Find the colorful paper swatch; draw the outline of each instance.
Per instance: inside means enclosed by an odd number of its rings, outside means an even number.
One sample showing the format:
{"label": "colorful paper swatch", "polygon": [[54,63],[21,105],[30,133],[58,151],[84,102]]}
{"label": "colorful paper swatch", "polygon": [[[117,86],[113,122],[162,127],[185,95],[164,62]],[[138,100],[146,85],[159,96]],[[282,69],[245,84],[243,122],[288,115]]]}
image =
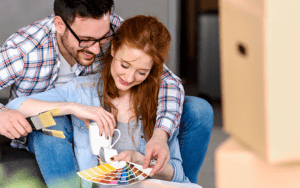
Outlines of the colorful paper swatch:
{"label": "colorful paper swatch", "polygon": [[152,169],[152,168],[143,169],[142,166],[134,163],[121,161],[117,164],[112,164],[106,163],[77,173],[80,177],[88,181],[89,181],[100,184],[111,185],[126,185],[133,184],[145,179],[147,177],[148,177]]}

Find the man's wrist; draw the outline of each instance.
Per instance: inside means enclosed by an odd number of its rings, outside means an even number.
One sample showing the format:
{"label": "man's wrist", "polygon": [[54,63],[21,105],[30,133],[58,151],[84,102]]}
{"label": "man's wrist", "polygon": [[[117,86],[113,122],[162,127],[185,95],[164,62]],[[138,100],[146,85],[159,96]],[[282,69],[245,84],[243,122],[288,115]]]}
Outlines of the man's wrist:
{"label": "man's wrist", "polygon": [[154,130],[152,138],[153,137],[157,137],[166,141],[167,143],[169,136],[169,135],[165,130],[158,128]]}

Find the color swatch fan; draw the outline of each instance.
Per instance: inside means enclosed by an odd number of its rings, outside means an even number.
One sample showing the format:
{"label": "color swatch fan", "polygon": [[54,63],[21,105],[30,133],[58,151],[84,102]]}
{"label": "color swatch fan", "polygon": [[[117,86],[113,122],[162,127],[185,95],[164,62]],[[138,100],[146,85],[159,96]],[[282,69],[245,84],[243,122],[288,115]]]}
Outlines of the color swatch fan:
{"label": "color swatch fan", "polygon": [[134,163],[121,161],[118,163],[113,163],[111,164],[107,163],[82,171],[78,172],[78,175],[85,180],[100,184],[120,186],[123,185],[128,185],[133,184],[139,182],[149,176],[150,172],[151,172],[152,168],[143,169],[142,166]]}

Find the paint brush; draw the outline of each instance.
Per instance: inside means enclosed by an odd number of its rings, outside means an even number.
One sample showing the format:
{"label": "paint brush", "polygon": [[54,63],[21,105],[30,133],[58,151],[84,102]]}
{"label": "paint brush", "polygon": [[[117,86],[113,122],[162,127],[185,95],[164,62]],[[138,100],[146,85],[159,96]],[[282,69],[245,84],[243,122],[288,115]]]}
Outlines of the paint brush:
{"label": "paint brush", "polygon": [[47,129],[43,129],[40,131],[44,133],[43,134],[50,136],[56,137],[64,139],[65,137],[64,133],[61,131]]}
{"label": "paint brush", "polygon": [[26,118],[27,120],[30,124],[34,132],[35,131],[40,130],[42,129],[56,125],[56,124],[50,112],[48,111],[49,112],[44,112],[39,114],[39,115]]}
{"label": "paint brush", "polygon": [[54,109],[49,111],[43,112],[41,113],[36,116],[34,116],[26,118],[27,120],[30,124],[33,130],[33,131],[37,131],[41,132],[46,135],[52,136],[60,138],[65,138],[65,136],[63,132],[61,131],[46,129],[47,127],[51,127],[56,125],[56,123],[53,118],[52,115],[58,115],[59,113],[59,109]]}

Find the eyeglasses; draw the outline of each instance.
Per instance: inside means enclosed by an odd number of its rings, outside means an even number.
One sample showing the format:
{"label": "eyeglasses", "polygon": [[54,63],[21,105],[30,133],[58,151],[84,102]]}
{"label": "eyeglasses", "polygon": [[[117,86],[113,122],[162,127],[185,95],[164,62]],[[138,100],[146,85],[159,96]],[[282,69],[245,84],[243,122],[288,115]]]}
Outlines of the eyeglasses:
{"label": "eyeglasses", "polygon": [[[96,43],[99,42],[100,46],[101,47],[108,42],[110,42],[115,34],[112,24],[110,22],[110,30],[106,35],[99,39],[93,40],[81,40],[75,33],[71,28],[67,22],[63,20],[67,27],[73,35],[78,41],[79,43],[79,47],[84,48],[88,48],[92,46]],[[108,34],[113,33],[110,35]]]}

